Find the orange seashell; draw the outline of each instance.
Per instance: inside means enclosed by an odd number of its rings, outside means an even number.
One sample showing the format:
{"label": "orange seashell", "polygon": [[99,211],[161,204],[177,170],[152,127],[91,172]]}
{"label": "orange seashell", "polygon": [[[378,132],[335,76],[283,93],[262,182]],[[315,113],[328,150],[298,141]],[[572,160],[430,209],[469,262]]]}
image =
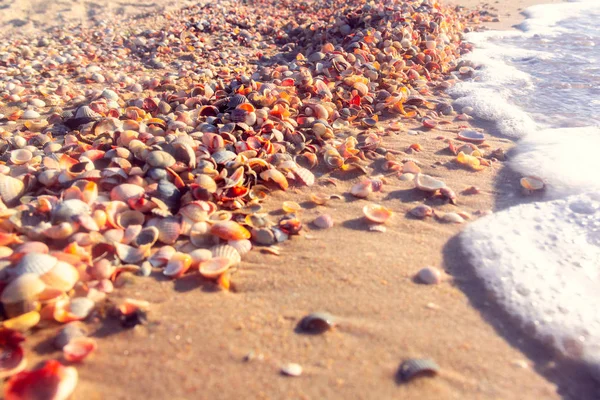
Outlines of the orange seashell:
{"label": "orange seashell", "polygon": [[368,220],[375,223],[382,224],[389,220],[393,214],[392,211],[380,205],[374,204],[368,204],[363,207],[363,213]]}
{"label": "orange seashell", "polygon": [[63,347],[63,354],[66,360],[70,362],[81,362],[97,349],[97,342],[92,338],[87,337],[83,336],[72,339],[67,345]]}
{"label": "orange seashell", "polygon": [[19,244],[24,243],[20,239],[17,234],[8,233],[2,232],[0,232],[0,246],[7,246],[13,244]]}
{"label": "orange seashell", "polygon": [[4,396],[5,400],[23,400],[30,399],[65,400],[69,398],[73,392],[78,382],[78,375],[75,367],[66,367],[56,360],[49,360],[39,369],[31,371],[23,371],[13,376],[5,383],[4,390]]}
{"label": "orange seashell", "polygon": [[286,190],[289,185],[287,180],[285,176],[279,171],[275,169],[268,169],[268,170],[261,172],[260,175],[261,178],[266,181],[272,181],[278,185],[282,190]]}
{"label": "orange seashell", "polygon": [[146,310],[150,308],[150,304],[148,301],[132,299],[133,298],[125,298],[119,305],[117,308],[122,315],[128,315],[133,313],[138,310]]}
{"label": "orange seashell", "polygon": [[168,262],[164,270],[163,269],[163,274],[172,278],[179,278],[185,274],[192,264],[192,259],[190,255],[178,252],[174,254],[172,258]]}
{"label": "orange seashell", "polygon": [[227,240],[234,240],[249,239],[251,236],[250,232],[245,228],[236,222],[234,221],[219,221],[211,226],[210,233],[222,239]]}
{"label": "orange seashell", "polygon": [[215,257],[207,261],[201,263],[199,269],[201,275],[206,278],[211,279],[216,279],[231,267],[232,263],[230,259],[225,257]]}

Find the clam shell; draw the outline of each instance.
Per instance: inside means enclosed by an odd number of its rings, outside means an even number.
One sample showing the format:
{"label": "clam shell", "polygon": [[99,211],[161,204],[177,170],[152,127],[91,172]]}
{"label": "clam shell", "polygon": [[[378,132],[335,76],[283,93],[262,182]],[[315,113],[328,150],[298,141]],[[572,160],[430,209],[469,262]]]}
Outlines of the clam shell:
{"label": "clam shell", "polygon": [[193,261],[190,255],[181,253],[175,253],[171,259],[168,262],[164,270],[163,269],[163,274],[172,278],[176,278],[182,276],[191,266]]}
{"label": "clam shell", "polygon": [[114,243],[115,248],[117,257],[122,261],[127,264],[134,264],[139,262],[143,260],[147,256],[148,250],[147,246],[137,248],[123,244],[119,243]]}
{"label": "clam shell", "polygon": [[146,161],[150,166],[160,168],[168,168],[172,166],[176,163],[176,159],[170,154],[164,151],[153,151],[147,156]]}
{"label": "clam shell", "polygon": [[213,257],[226,258],[230,260],[232,266],[237,264],[241,262],[241,256],[239,252],[238,252],[236,248],[228,244],[219,244],[214,246],[210,250]]}
{"label": "clam shell", "polygon": [[249,239],[251,236],[250,232],[245,228],[236,222],[234,221],[219,221],[211,226],[210,233],[224,240],[234,240]]}
{"label": "clam shell", "polygon": [[145,220],[144,214],[139,211],[133,210],[129,210],[119,213],[116,217],[116,222],[119,227],[125,229],[131,225],[143,225]]}
{"label": "clam shell", "polygon": [[89,106],[82,106],[77,109],[77,110],[74,116],[76,118],[82,118],[97,119],[101,117],[102,116],[90,108]]}
{"label": "clam shell", "polygon": [[159,237],[159,229],[153,226],[148,226],[150,227],[143,228],[135,239],[134,244],[139,247],[142,246],[151,246],[155,244]]}
{"label": "clam shell", "polygon": [[199,271],[202,276],[209,279],[215,279],[228,270],[232,265],[232,263],[230,259],[226,257],[215,257],[211,259],[200,264]]}
{"label": "clam shell", "polygon": [[0,197],[3,202],[8,206],[13,206],[18,203],[25,191],[25,187],[24,183],[20,180],[9,176],[0,174]]}
{"label": "clam shell", "polygon": [[271,229],[267,228],[253,228],[251,234],[252,240],[258,244],[263,245],[271,245],[275,243],[276,239],[274,233]]}
{"label": "clam shell", "polygon": [[126,202],[131,199],[136,199],[142,197],[145,193],[145,189],[140,186],[132,184],[122,184],[115,187],[111,190],[110,196],[111,200],[115,201],[119,201]]}
{"label": "clam shell", "polygon": [[198,267],[201,262],[207,261],[213,258],[213,254],[211,250],[205,249],[196,249],[189,253],[189,254],[192,259],[192,265],[191,265],[193,268]]}
{"label": "clam shell", "polygon": [[430,176],[421,173],[417,173],[414,178],[414,182],[417,188],[421,190],[430,192],[434,192],[445,187],[447,185],[442,181],[438,180]]}
{"label": "clam shell", "polygon": [[432,376],[436,375],[439,371],[439,366],[433,360],[429,359],[408,359],[403,362],[400,366],[398,373],[398,377],[401,381],[405,382],[409,381],[414,378],[424,376]]}
{"label": "clam shell", "polygon": [[70,199],[62,202],[58,204],[52,213],[52,218],[55,223],[66,222],[70,221],[72,217],[82,214],[90,214],[91,210],[88,204],[80,200],[76,199]]}
{"label": "clam shell", "polygon": [[305,168],[301,167],[297,167],[293,172],[298,181],[302,183],[307,186],[312,186],[315,182],[315,177],[313,173],[309,170]]}
{"label": "clam shell", "polygon": [[317,334],[323,333],[332,328],[335,324],[335,317],[328,313],[324,312],[314,312],[305,316],[300,322],[298,326],[301,331],[306,333]]}

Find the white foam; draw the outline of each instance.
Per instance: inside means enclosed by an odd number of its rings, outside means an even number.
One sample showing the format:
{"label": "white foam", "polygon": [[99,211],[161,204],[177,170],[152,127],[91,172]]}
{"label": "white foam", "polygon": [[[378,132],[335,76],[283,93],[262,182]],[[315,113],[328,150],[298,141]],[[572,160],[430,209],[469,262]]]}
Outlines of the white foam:
{"label": "white foam", "polygon": [[468,254],[477,274],[503,307],[511,314],[519,318],[527,329],[533,329],[535,336],[549,342],[567,356],[586,361],[594,365],[600,365],[600,277],[600,191],[593,194],[578,195],[555,201],[520,205],[481,219],[469,225],[461,235],[461,243]]}
{"label": "white foam", "polygon": [[511,158],[509,164],[512,169],[524,175],[534,175],[546,181],[546,196],[550,199],[562,198],[570,195],[592,191],[600,191],[600,156],[598,152],[600,148],[600,128],[587,127],[585,128],[569,128],[542,130],[531,134],[519,141],[515,149],[516,155]]}
{"label": "white foam", "polygon": [[569,18],[575,17],[585,11],[599,7],[597,0],[580,0],[575,2],[569,2],[553,4],[541,4],[529,7],[522,13],[528,18],[516,27],[529,34],[554,34],[559,33],[562,29],[555,27],[558,23]]}

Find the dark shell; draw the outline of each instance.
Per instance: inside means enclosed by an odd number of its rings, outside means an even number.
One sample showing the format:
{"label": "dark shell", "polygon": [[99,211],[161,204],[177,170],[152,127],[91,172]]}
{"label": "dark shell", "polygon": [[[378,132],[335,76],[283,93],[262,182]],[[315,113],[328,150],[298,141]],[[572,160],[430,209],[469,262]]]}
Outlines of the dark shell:
{"label": "dark shell", "polygon": [[314,312],[304,317],[300,322],[299,327],[301,331],[307,333],[318,334],[323,333],[332,328],[335,324],[335,318],[330,314],[323,312]]}
{"label": "dark shell", "polygon": [[235,94],[229,98],[228,104],[228,108],[233,109],[237,107],[238,105],[243,104],[248,102],[248,99],[244,96],[240,94]]}
{"label": "dark shell", "polygon": [[423,376],[434,376],[438,373],[440,369],[438,365],[433,360],[429,359],[408,359],[403,362],[400,366],[398,373],[398,379],[403,382],[406,382],[415,378]]}

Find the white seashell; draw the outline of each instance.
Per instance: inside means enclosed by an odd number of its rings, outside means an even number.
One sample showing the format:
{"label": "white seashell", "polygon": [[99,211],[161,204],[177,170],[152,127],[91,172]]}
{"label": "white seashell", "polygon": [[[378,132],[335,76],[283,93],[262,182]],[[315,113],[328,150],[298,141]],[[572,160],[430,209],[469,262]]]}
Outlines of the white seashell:
{"label": "white seashell", "polygon": [[219,244],[214,246],[210,249],[212,253],[213,257],[221,257],[229,259],[231,261],[231,265],[235,265],[241,262],[241,257],[240,253],[236,249],[236,248],[230,245],[226,244]]}
{"label": "white seashell", "polygon": [[423,174],[419,173],[415,175],[414,182],[417,188],[421,190],[430,192],[434,192],[445,187],[447,185],[442,181],[438,180],[428,175]]}
{"label": "white seashell", "polygon": [[76,114],[75,113],[75,118],[87,118],[96,119],[101,117],[100,114],[99,114],[94,111],[88,106],[83,106],[78,108]]}
{"label": "white seashell", "polygon": [[34,110],[30,109],[28,109],[21,115],[21,119],[36,119],[40,118],[40,114]]}
{"label": "white seashell", "polygon": [[228,241],[228,245],[229,245],[235,248],[240,255],[242,256],[248,253],[252,248],[252,244],[250,240],[244,239],[240,239],[242,240],[232,240]]}
{"label": "white seashell", "polygon": [[0,197],[5,204],[9,207],[16,204],[21,198],[25,191],[25,187],[23,182],[18,179],[5,175],[0,175]]}
{"label": "white seashell", "polygon": [[57,264],[58,260],[54,257],[48,254],[38,253],[26,253],[21,259],[14,268],[10,269],[10,274],[15,277],[27,274],[32,274],[39,276],[46,274],[48,272]]}

